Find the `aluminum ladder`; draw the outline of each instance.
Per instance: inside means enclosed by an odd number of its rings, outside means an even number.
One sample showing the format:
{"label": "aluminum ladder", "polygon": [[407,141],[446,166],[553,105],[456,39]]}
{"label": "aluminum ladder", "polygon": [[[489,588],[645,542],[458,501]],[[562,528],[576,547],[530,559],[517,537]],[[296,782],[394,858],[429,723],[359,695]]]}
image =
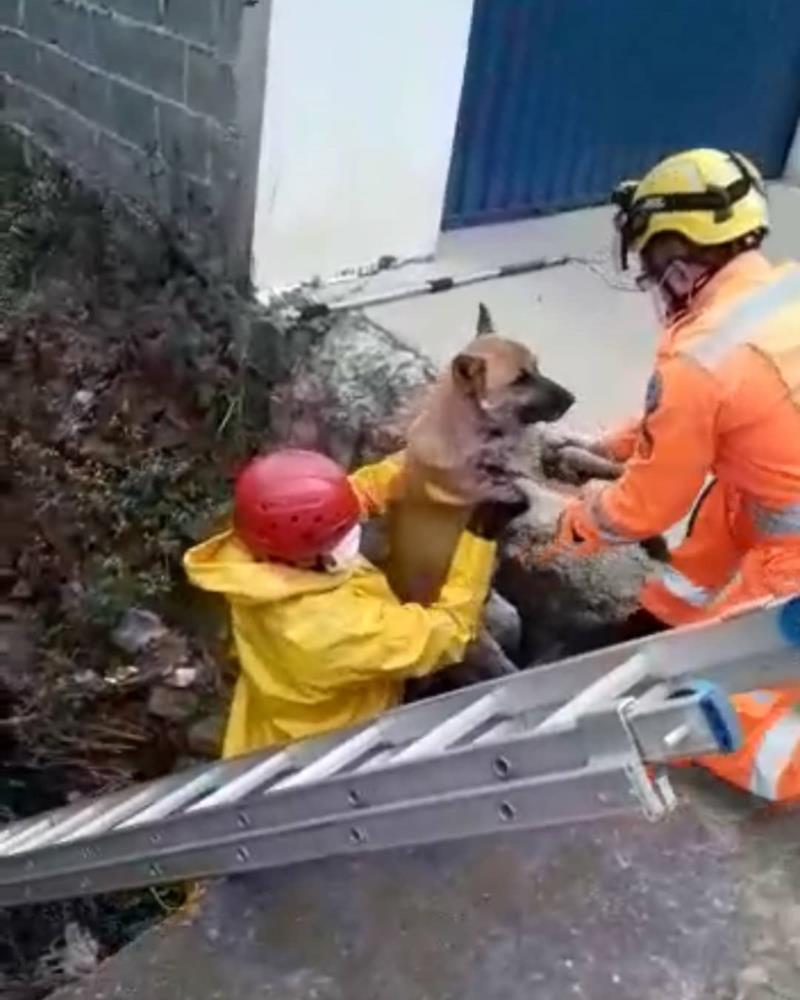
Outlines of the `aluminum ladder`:
{"label": "aluminum ladder", "polygon": [[291,745],[285,749],[207,765],[0,828],[0,905],[40,902],[275,867],[331,856],[438,842],[513,829],[533,829],[639,810],[655,821],[676,806],[664,765],[672,758],[735,750],[739,731],[728,693],[800,682],[800,597],[752,606],[728,618],[577,657],[392,711],[355,729]]}

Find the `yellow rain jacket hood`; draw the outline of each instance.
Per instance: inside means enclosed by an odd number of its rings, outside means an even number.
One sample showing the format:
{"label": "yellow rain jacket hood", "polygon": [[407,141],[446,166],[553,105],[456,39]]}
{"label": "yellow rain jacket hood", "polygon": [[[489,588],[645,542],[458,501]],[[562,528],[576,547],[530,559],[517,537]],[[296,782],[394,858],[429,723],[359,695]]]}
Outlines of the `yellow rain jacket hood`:
{"label": "yellow rain jacket hood", "polygon": [[350,570],[336,574],[311,571],[255,560],[230,530],[194,547],[184,556],[188,578],[199,588],[223,595],[229,603],[233,636],[241,669],[228,722],[223,753],[227,758],[266,746],[281,744],[360,723],[400,703],[405,678],[424,676],[442,666],[458,661],[477,631],[480,613],[490,583],[495,545],[464,532],[438,603],[430,607],[399,603],[382,573],[362,558]]}

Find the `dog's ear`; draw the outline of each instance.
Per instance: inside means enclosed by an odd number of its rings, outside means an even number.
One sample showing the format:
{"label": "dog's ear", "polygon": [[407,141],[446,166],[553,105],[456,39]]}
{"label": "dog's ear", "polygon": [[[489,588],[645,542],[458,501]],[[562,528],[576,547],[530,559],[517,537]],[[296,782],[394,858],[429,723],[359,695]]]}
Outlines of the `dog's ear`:
{"label": "dog's ear", "polygon": [[453,381],[457,388],[468,397],[481,400],[485,395],[486,383],[486,362],[484,358],[477,355],[463,353],[456,356],[452,363],[451,370]]}
{"label": "dog's ear", "polygon": [[478,317],[476,329],[477,337],[495,334],[496,330],[494,324],[491,314],[487,306],[482,301],[479,305]]}

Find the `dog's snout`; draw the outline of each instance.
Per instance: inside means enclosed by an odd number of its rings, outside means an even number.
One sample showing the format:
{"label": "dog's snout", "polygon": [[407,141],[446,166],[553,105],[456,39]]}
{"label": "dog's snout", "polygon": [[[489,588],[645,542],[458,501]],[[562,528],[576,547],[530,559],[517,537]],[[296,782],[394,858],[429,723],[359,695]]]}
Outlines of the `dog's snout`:
{"label": "dog's snout", "polygon": [[528,423],[545,422],[552,422],[557,420],[565,414],[575,402],[575,397],[571,392],[556,382],[543,376],[539,375],[536,379],[533,396],[528,401],[523,409],[523,420]]}
{"label": "dog's snout", "polygon": [[575,396],[568,390],[559,384],[554,382],[550,382],[552,394],[552,406],[554,415],[549,418],[551,420],[556,420],[563,416],[575,403]]}

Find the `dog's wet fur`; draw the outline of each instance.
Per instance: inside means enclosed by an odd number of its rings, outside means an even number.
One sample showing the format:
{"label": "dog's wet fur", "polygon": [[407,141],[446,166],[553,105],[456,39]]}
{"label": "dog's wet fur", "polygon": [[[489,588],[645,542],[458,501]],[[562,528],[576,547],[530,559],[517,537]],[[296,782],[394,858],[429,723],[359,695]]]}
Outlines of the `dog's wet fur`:
{"label": "dog's wet fur", "polygon": [[495,496],[511,456],[520,444],[525,428],[533,424],[559,420],[576,401],[570,391],[541,372],[536,355],[525,345],[498,335],[487,306],[480,304],[476,338],[454,358],[449,368],[433,387],[422,410],[410,427],[406,452],[405,492],[407,496],[422,497],[459,506],[469,506]]}
{"label": "dog's wet fur", "polygon": [[[521,472],[517,458],[527,428],[533,424],[558,420],[572,405],[575,397],[564,387],[541,372],[536,355],[524,345],[497,335],[487,306],[480,305],[476,337],[455,358],[431,390],[409,431],[399,494],[388,512],[389,556],[385,569],[390,583],[400,600],[429,604],[436,600],[447,574],[459,538],[475,506],[485,500],[511,500],[514,480]],[[438,691],[511,672],[516,668],[485,630],[478,642],[468,651],[465,664],[440,673],[425,683],[425,694]]]}

